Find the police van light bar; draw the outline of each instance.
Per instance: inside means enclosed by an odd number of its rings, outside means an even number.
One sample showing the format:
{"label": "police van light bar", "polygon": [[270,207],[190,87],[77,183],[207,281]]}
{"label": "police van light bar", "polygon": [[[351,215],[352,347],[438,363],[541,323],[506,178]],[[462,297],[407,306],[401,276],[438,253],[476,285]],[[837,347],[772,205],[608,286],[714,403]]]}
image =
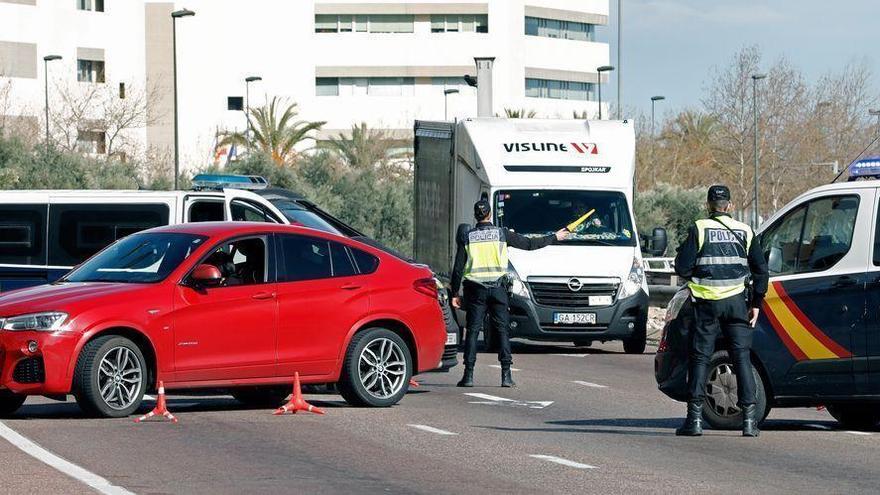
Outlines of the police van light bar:
{"label": "police van light bar", "polygon": [[880,156],[874,156],[870,157],[867,157],[852,163],[849,167],[849,181],[873,179],[880,179]]}
{"label": "police van light bar", "polygon": [[266,189],[269,185],[268,180],[261,176],[249,175],[215,174],[198,174],[193,178],[192,183],[193,190],[199,191],[204,190],[222,190],[225,188],[248,190],[259,190]]}

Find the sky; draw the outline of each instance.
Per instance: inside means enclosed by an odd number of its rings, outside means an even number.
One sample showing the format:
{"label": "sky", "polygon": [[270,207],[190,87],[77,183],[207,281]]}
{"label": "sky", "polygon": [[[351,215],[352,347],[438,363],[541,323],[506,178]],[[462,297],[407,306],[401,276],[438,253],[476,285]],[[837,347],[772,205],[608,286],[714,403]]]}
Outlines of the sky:
{"label": "sky", "polygon": [[[623,86],[624,108],[634,107],[639,111],[650,112],[650,96],[664,95],[668,99],[657,107],[658,114],[698,106],[713,67],[724,67],[740,48],[755,44],[762,49],[765,67],[783,55],[802,70],[808,82],[815,82],[825,73],[842,69],[850,61],[865,61],[874,71],[873,86],[880,95],[880,0],[609,0],[612,12],[608,26],[597,29],[598,40],[611,43],[611,65],[617,65],[617,2],[623,1]],[[611,101],[616,101],[616,73],[607,88]]]}

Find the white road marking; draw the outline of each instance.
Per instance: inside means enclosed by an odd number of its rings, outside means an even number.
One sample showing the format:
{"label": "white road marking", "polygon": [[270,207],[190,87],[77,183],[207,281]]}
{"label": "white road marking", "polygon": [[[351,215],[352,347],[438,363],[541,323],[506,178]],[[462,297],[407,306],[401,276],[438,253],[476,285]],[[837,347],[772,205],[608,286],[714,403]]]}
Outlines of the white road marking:
{"label": "white road marking", "polygon": [[863,436],[870,436],[873,434],[869,432],[857,431],[846,431],[846,433],[854,435]]}
{"label": "white road marking", "polygon": [[133,495],[133,493],[121,487],[111,484],[108,480],[82,468],[46,450],[0,422],[0,436],[19,449],[38,460],[59,471],[87,485],[100,493],[108,495]]}
{"label": "white road marking", "polygon": [[548,455],[530,455],[532,458],[544,460],[566,466],[578,469],[597,469],[597,467],[591,465],[580,463],[562,458],[554,456]]}
{"label": "white road marking", "polygon": [[472,401],[471,404],[492,405],[517,406],[525,407],[533,409],[543,409],[553,404],[553,401],[532,401],[516,400],[479,393],[465,393],[465,395],[479,399],[484,399],[481,401]]}
{"label": "white road marking", "polygon": [[832,430],[832,428],[826,425],[818,424],[814,424],[810,423],[812,424],[805,424],[804,426],[817,429],[824,430]]}
{"label": "white road marking", "polygon": [[573,357],[582,358],[588,356],[588,354],[584,353],[557,353],[553,354],[549,354],[555,356],[569,357]]}
{"label": "white road marking", "polygon": [[458,435],[458,433],[448,431],[440,429],[425,425],[417,424],[408,424],[407,426],[423,431],[440,435],[444,435],[451,436]]}
{"label": "white road marking", "polygon": [[[490,367],[498,369],[502,369],[501,365],[487,365]],[[522,370],[520,369],[519,369],[511,367],[511,371],[518,372]]]}
{"label": "white road marking", "polygon": [[465,393],[465,395],[476,398],[481,399],[492,401],[509,401],[513,402],[513,399],[509,399],[480,393]]}
{"label": "white road marking", "polygon": [[585,386],[587,387],[605,389],[603,388],[608,388],[607,386],[594,383],[590,382],[576,380],[576,381],[571,382],[573,383]]}

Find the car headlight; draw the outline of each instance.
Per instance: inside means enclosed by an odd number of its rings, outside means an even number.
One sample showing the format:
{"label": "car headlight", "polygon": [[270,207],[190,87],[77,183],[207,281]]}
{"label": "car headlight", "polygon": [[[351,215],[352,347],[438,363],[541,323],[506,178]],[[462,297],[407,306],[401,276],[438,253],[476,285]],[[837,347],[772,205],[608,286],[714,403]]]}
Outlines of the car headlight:
{"label": "car headlight", "polygon": [[522,281],[513,267],[512,266],[508,268],[508,275],[510,278],[510,293],[529,299],[530,295],[527,287],[523,281]]}
{"label": "car headlight", "polygon": [[645,278],[644,269],[638,258],[634,257],[631,269],[627,277],[623,282],[618,299],[626,298],[636,294],[642,289],[645,282]]}
{"label": "car headlight", "polygon": [[668,304],[665,316],[665,322],[668,323],[676,319],[685,303],[690,296],[690,291],[686,287],[685,289],[678,291],[673,297]]}
{"label": "car headlight", "polygon": [[68,314],[63,312],[42,312],[11,317],[0,320],[0,329],[7,331],[44,331],[53,332],[62,330],[68,318]]}

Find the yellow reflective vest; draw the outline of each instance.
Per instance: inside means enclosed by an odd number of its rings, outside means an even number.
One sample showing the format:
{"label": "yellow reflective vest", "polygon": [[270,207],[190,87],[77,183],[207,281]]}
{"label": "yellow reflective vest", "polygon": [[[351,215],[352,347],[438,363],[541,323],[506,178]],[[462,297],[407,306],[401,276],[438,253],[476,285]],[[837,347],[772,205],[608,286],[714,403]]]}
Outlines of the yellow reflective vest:
{"label": "yellow reflective vest", "polygon": [[754,235],[750,227],[725,215],[696,221],[697,241],[697,255],[692,277],[688,285],[694,297],[706,300],[718,300],[740,294],[744,291],[750,274],[748,255]]}
{"label": "yellow reflective vest", "polygon": [[507,275],[508,269],[508,248],[503,228],[493,227],[478,227],[468,231],[465,248],[467,253],[467,261],[464,271],[463,279],[482,284],[494,284]]}

